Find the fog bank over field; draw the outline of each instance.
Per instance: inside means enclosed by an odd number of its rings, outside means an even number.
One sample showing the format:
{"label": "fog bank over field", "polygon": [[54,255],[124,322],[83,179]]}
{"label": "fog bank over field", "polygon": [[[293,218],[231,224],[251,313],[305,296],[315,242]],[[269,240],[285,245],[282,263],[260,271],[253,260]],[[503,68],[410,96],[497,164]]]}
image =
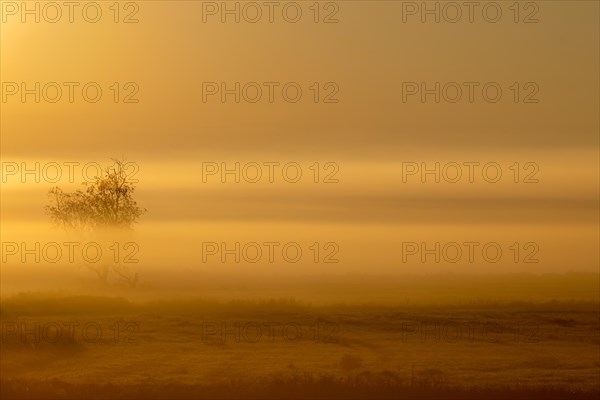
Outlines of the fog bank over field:
{"label": "fog bank over field", "polygon": [[[93,234],[73,236],[41,224],[2,225],[14,228],[3,232],[2,295],[10,295],[21,292],[42,292],[130,296],[143,298],[204,297],[225,299],[246,298],[252,299],[290,297],[309,302],[361,302],[429,302],[510,301],[598,300],[597,262],[587,249],[593,248],[597,231],[591,226],[572,225],[529,227],[516,248],[513,226],[500,225],[492,226],[407,225],[382,225],[320,224],[316,230],[314,225],[247,222],[164,223],[146,222],[139,225],[134,232]],[[131,274],[139,273],[139,282],[135,288],[129,288],[112,275],[107,285],[99,281],[94,271],[99,266],[125,266]],[[529,242],[528,237],[537,237],[537,242]],[[462,259],[454,263],[459,251]]]}
{"label": "fog bank over field", "polygon": [[[63,171],[60,181],[50,182],[46,178],[55,165],[49,160],[30,161],[15,157],[3,158],[2,211],[2,293],[30,291],[104,292],[96,277],[98,268],[124,266],[130,276],[139,275],[138,289],[149,296],[170,296],[179,291],[186,296],[246,297],[297,296],[301,298],[376,298],[378,284],[385,293],[380,297],[398,302],[400,297],[386,286],[387,278],[401,286],[405,276],[433,277],[436,282],[453,281],[452,276],[504,276],[523,289],[520,295],[508,286],[491,291],[487,297],[492,300],[527,299],[531,289],[522,285],[518,274],[556,274],[555,283],[560,286],[565,273],[598,273],[598,214],[597,171],[590,167],[597,158],[596,152],[572,150],[559,153],[541,149],[532,159],[517,151],[509,156],[492,152],[478,155],[481,163],[469,183],[468,153],[460,152],[450,155],[417,153],[403,161],[368,162],[360,159],[340,159],[333,166],[322,160],[264,155],[236,160],[230,158],[148,159],[130,160],[128,169],[137,181],[135,195],[138,204],[148,210],[130,232],[115,231],[76,233],[54,228],[44,210],[48,190],[56,185],[67,191],[83,188],[81,180],[107,161],[101,158],[54,161]],[[568,285],[561,291],[552,289],[543,284],[534,297],[546,300],[596,297],[583,288],[579,292]],[[495,278],[491,278],[476,289],[449,287],[453,299],[478,298]],[[480,168],[493,161],[502,169],[502,179],[488,183]],[[303,172],[300,180],[289,183],[281,168],[291,162]],[[448,177],[458,164],[464,175],[460,182],[448,182]],[[266,175],[257,183],[247,181],[259,166]],[[362,279],[371,284],[369,290],[363,291],[353,283]],[[277,168],[269,181],[269,163],[277,159]],[[122,284],[114,276],[106,290],[110,291]],[[581,279],[584,288],[594,280]],[[526,162],[536,159],[535,169]],[[438,175],[423,170],[438,169]],[[523,182],[527,175],[534,181]]]}

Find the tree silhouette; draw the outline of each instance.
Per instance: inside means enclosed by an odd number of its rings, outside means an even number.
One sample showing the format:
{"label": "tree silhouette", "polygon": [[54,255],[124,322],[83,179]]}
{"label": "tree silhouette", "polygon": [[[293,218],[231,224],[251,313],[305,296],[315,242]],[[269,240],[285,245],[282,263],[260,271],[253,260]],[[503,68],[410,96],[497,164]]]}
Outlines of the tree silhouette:
{"label": "tree silhouette", "polygon": [[[127,172],[127,164],[124,159],[113,159],[114,165],[105,168],[103,176],[96,176],[93,181],[83,183],[88,187],[84,190],[77,190],[72,193],[66,193],[58,187],[51,188],[48,193],[50,204],[45,207],[46,212],[54,224],[67,230],[73,232],[95,234],[100,232],[111,231],[113,236],[119,231],[132,231],[133,226],[147,210],[138,206],[133,197],[136,188],[135,181],[129,178]],[[112,268],[120,281],[126,283],[130,286],[135,286],[138,279],[138,274],[131,275],[126,266],[117,265]],[[99,279],[106,282],[111,268],[106,265],[89,265],[88,267],[96,273]]]}
{"label": "tree silhouette", "polygon": [[78,190],[73,193],[65,193],[58,186],[49,190],[50,204],[44,209],[54,223],[68,229],[79,229],[94,230],[100,228],[120,228],[131,229],[133,225],[147,210],[138,206],[133,197],[135,186],[134,182],[128,178],[125,161],[114,159],[115,165],[106,168],[103,176],[95,177],[94,181],[84,183],[87,187],[86,191]]}

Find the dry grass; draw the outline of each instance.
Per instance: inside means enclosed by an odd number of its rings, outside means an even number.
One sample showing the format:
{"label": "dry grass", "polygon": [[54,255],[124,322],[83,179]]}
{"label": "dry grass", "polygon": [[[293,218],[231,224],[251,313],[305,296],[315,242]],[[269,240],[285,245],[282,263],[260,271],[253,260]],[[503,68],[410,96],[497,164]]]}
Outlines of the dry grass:
{"label": "dry grass", "polygon": [[[599,325],[597,303],[496,304],[438,307],[420,307],[372,305],[352,306],[312,306],[291,300],[219,302],[207,300],[158,301],[135,303],[122,298],[86,297],[48,297],[29,295],[3,299],[2,305],[2,353],[1,362],[2,398],[399,398],[545,398],[591,398],[600,392]],[[77,323],[72,339],[64,334],[54,342],[45,338],[42,331],[48,329],[47,336],[52,336],[52,325],[70,323]],[[102,336],[96,340],[85,340],[81,328],[87,324],[95,324],[102,328]],[[489,337],[483,334],[486,325],[502,331]],[[220,332],[223,323],[234,331],[222,338]],[[422,325],[431,330],[423,336],[413,329]],[[30,330],[23,335],[13,330],[21,324]],[[436,325],[447,330],[440,336],[436,338]],[[256,340],[256,326],[262,327],[262,336]],[[291,341],[298,327],[303,335]],[[454,329],[458,326],[463,330],[459,338]],[[283,326],[289,326],[288,336],[283,335]],[[119,326],[119,335],[115,341],[115,326]],[[248,327],[244,340],[242,327]],[[273,335],[267,334],[270,325]]]}

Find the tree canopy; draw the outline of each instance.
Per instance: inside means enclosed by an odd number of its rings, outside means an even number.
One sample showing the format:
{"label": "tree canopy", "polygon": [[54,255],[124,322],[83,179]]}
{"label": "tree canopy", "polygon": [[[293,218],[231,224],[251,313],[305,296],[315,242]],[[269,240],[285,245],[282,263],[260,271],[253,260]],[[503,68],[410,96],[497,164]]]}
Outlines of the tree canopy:
{"label": "tree canopy", "polygon": [[95,230],[99,228],[120,228],[131,229],[137,221],[147,210],[138,206],[133,197],[135,190],[135,182],[128,177],[125,160],[112,160],[116,163],[112,166],[105,168],[103,176],[98,176],[91,182],[83,183],[88,187],[84,190],[78,190],[72,193],[66,193],[57,186],[49,190],[50,204],[44,209],[54,223],[67,229]]}

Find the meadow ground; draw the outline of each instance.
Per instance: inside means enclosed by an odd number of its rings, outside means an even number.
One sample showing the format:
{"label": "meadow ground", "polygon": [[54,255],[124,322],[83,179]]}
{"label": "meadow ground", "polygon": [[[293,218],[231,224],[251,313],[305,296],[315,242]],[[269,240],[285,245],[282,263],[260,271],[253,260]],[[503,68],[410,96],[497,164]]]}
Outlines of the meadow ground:
{"label": "meadow ground", "polygon": [[589,398],[596,398],[600,392],[600,327],[597,302],[580,301],[463,304],[459,306],[352,304],[311,305],[290,299],[222,301],[202,299],[133,301],[118,297],[18,295],[2,299],[1,398],[406,398]]}

